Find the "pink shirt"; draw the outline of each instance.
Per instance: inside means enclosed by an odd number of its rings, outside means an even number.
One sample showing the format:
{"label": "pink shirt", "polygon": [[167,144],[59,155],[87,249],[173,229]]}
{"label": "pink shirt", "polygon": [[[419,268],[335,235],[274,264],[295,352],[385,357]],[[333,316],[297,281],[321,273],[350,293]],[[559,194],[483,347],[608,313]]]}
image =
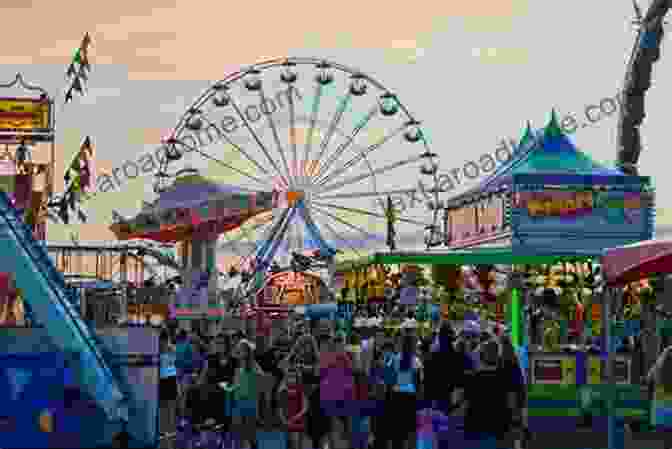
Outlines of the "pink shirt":
{"label": "pink shirt", "polygon": [[354,384],[352,360],[346,352],[325,351],[321,353],[320,358],[320,391],[321,399],[326,400],[354,400]]}

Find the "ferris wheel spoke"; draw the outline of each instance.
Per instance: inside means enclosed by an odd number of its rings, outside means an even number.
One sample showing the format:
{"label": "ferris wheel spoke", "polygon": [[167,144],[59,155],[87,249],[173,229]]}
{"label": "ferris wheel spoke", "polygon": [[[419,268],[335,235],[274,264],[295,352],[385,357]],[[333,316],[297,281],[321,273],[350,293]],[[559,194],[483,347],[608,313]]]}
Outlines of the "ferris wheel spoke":
{"label": "ferris wheel spoke", "polygon": [[342,180],[341,182],[322,187],[319,191],[320,194],[332,191],[337,190],[343,187],[358,183],[369,178],[379,175],[403,166],[417,162],[422,159],[422,156],[415,156],[403,161],[399,161],[389,165],[375,169],[367,173]]}
{"label": "ferris wheel spoke", "polygon": [[292,150],[292,155],[293,159],[292,166],[292,172],[291,177],[295,179],[298,175],[297,158],[298,157],[297,152],[296,124],[295,107],[293,97],[295,87],[290,84],[288,88],[289,119],[290,123],[289,132],[290,143]]}
{"label": "ferris wheel spoke", "polygon": [[324,209],[314,206],[311,208],[320,214],[330,217],[333,220],[338,222],[360,233],[367,239],[378,240],[378,236],[369,232],[358,226],[348,222],[345,220],[331,213]]}
{"label": "ferris wheel spoke", "polygon": [[[293,181],[290,175],[290,172],[286,158],[278,133],[272,113],[266,113],[268,123],[273,135],[277,150],[279,152],[283,165],[285,169],[285,174],[287,181],[288,179],[289,186],[293,186]],[[262,105],[266,104],[267,98],[264,93],[263,87],[260,87],[259,92],[260,100],[260,104]]]}
{"label": "ferris wheel spoke", "polygon": [[[196,151],[207,159],[210,159],[231,170],[236,172],[265,186],[272,186],[272,182],[262,180],[244,171],[234,167],[227,163],[215,158],[204,152],[199,148],[190,146],[185,143],[180,141],[179,143],[192,151]],[[222,138],[237,151],[241,154],[261,172],[266,175],[270,175],[268,171],[246,151],[230,139],[229,137],[222,133]],[[204,117],[209,126],[215,126],[215,125]]]}
{"label": "ferris wheel spoke", "polygon": [[[232,166],[206,153],[201,151],[199,148],[195,150],[205,158],[213,161],[224,167],[229,169],[253,181],[262,186],[269,187],[273,187],[272,183],[265,181],[250,174],[242,170]],[[242,190],[247,190],[246,188]]]}
{"label": "ferris wheel spoke", "polygon": [[369,110],[369,111],[353,130],[350,136],[347,137],[345,142],[341,144],[329,158],[324,166],[321,167],[316,176],[313,177],[314,180],[318,180],[328,171],[332,164],[338,160],[343,153],[354,141],[356,137],[362,129],[364,129],[370,121],[379,111],[379,107],[376,105]]}
{"label": "ferris wheel spoke", "polygon": [[402,125],[383,137],[378,141],[357,154],[356,156],[348,161],[344,165],[328,174],[326,172],[322,178],[317,180],[318,185],[322,186],[330,180],[335,178],[363,160],[374,151],[382,146],[396,136],[405,129],[408,125]]}
{"label": "ferris wheel spoke", "polygon": [[[328,222],[324,222],[323,224],[327,230],[339,240],[343,242],[347,246],[354,251],[358,258],[363,258],[362,254],[346,239],[341,236]],[[318,210],[315,210],[319,213],[321,213],[328,216],[328,215]]]}
{"label": "ferris wheel spoke", "polygon": [[[342,206],[332,205],[327,204],[313,201],[312,204],[332,209],[337,209],[345,211],[374,217],[382,219],[387,221],[387,217],[383,214],[381,214],[361,209]],[[430,225],[425,223],[415,220],[405,218],[397,217],[395,221],[403,222],[420,226],[425,227]]]}
{"label": "ferris wheel spoke", "polygon": [[331,120],[327,131],[320,145],[320,150],[317,157],[312,161],[310,163],[310,168],[309,173],[312,174],[315,170],[320,168],[319,164],[323,157],[342,117],[352,98],[352,93],[349,88],[346,95],[342,97],[341,101]]}
{"label": "ferris wheel spoke", "polygon": [[302,183],[305,184],[309,176],[306,169],[309,162],[309,158],[312,148],[312,141],[318,117],[321,99],[323,91],[323,84],[318,82],[313,102],[310,120],[310,126],[308,131],[304,148],[304,158],[300,168],[303,180]]}
{"label": "ferris wheel spoke", "polygon": [[376,191],[356,192],[336,194],[323,196],[318,194],[315,198],[321,200],[351,199],[358,198],[382,197],[403,195],[415,192],[417,189],[396,189],[398,190]]}
{"label": "ferris wheel spoke", "polygon": [[[289,184],[287,180],[281,172],[276,162],[270,155],[270,153],[250,124],[247,118],[241,111],[239,107],[236,102],[232,98],[231,104],[239,118],[242,122],[264,154],[269,162],[285,185],[288,186]],[[269,172],[264,171],[266,175]]]}

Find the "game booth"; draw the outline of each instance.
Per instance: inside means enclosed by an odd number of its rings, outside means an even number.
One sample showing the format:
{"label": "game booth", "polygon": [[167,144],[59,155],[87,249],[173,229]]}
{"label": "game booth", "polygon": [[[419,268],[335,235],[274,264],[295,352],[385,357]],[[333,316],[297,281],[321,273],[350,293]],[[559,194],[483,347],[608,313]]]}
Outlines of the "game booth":
{"label": "game booth", "polygon": [[[647,240],[652,237],[654,221],[653,190],[649,177],[625,175],[618,170],[604,167],[577,149],[559,127],[554,112],[544,130],[535,132],[528,126],[511,159],[477,187],[451,200],[444,210],[444,241],[450,251],[402,252],[375,253],[373,264],[412,264],[441,266],[434,274],[451,278],[442,280],[448,294],[442,308],[446,319],[456,295],[464,292],[465,266],[479,273],[483,285],[481,302],[502,302],[511,335],[529,379],[529,424],[532,431],[548,427],[552,419],[554,429],[574,430],[582,412],[580,397],[585,385],[604,383],[605,376],[605,354],[608,348],[604,335],[608,335],[608,306],[600,293],[598,268],[605,249]],[[631,354],[619,353],[613,370],[609,374],[618,384],[629,385],[632,381]],[[508,273],[508,293],[504,295],[487,294],[490,284],[487,272]],[[600,337],[600,348],[595,351],[584,350],[583,339]],[[560,343],[573,339],[580,349],[565,351]],[[544,320],[535,318],[531,312],[535,309],[546,315]],[[572,307],[560,308],[563,303],[573,303]]]}

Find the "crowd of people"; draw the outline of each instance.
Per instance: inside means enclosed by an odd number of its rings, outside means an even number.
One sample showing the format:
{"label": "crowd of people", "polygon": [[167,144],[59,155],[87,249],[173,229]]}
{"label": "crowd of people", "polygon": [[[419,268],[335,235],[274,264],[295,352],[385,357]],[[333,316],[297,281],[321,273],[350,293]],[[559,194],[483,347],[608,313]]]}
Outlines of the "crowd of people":
{"label": "crowd of people", "polygon": [[485,440],[494,442],[522,426],[526,390],[524,377],[511,342],[505,335],[499,336],[466,327],[457,332],[445,321],[431,336],[419,337],[414,329],[405,329],[392,335],[382,329],[354,329],[351,335],[335,332],[332,320],[319,320],[288,327],[278,335],[250,337],[240,330],[225,331],[211,337],[194,332],[165,330],[161,335],[160,432],[176,436],[162,440],[164,447],[184,448],[197,446],[205,433],[216,436],[216,447],[226,447],[225,440],[242,448],[262,448],[260,433],[273,436],[273,446],[297,449],[346,447],[356,449],[414,448],[422,439],[418,432],[418,411],[433,410],[445,416],[459,415],[464,417],[463,432],[465,439],[482,448]]}

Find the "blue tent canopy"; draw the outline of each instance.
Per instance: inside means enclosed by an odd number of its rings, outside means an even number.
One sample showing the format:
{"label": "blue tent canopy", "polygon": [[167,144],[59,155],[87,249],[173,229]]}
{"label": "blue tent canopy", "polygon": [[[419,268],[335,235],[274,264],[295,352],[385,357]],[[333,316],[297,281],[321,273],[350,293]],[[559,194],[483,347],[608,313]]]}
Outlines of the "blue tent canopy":
{"label": "blue tent canopy", "polygon": [[496,191],[504,185],[510,185],[514,176],[519,174],[550,175],[563,174],[602,177],[621,177],[625,176],[623,172],[615,168],[608,168],[594,161],[587,155],[575,147],[568,136],[564,133],[558,124],[556,115],[553,111],[548,125],[542,130],[533,131],[529,123],[523,136],[514,150],[512,157],[476,187],[455,198],[450,202],[454,204],[482,193]]}

